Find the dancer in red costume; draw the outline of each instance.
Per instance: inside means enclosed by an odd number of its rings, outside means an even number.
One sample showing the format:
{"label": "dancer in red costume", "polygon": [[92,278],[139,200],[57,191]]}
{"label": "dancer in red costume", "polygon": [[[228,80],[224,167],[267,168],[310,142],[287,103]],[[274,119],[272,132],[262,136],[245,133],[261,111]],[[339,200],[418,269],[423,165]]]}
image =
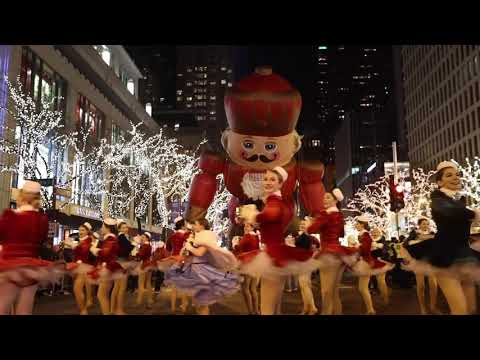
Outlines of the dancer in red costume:
{"label": "dancer in red costume", "polygon": [[79,243],[73,245],[74,255],[74,263],[67,264],[67,266],[74,278],[74,287],[73,292],[81,315],[88,315],[88,307],[93,305],[92,292],[92,284],[87,283],[87,274],[94,270],[94,260],[90,250],[93,244],[94,239],[92,235],[92,227],[90,223],[87,222],[79,226]]}
{"label": "dancer in red costume", "polygon": [[372,239],[368,231],[369,230],[368,217],[364,215],[356,218],[355,227],[359,234],[358,238],[360,243],[359,252],[361,258],[352,268],[354,274],[359,275],[359,290],[366,306],[368,315],[374,315],[375,313],[368,285],[372,275],[376,276],[380,291],[385,304],[389,304],[389,292],[386,284],[385,277],[386,272],[392,269],[395,265],[376,258],[372,255]]}
{"label": "dancer in red costume", "polygon": [[34,303],[34,299],[39,283],[44,282],[54,282],[61,276],[65,269],[64,264],[57,264],[39,259],[40,246],[47,240],[48,230],[48,221],[47,216],[39,212],[41,205],[40,196],[41,184],[31,181],[26,181],[19,193],[17,200],[18,210],[6,209],[0,219],[0,315],[6,315],[10,313],[13,305],[15,304],[15,315],[31,315]]}
{"label": "dancer in red costume", "polygon": [[146,232],[141,235],[141,245],[139,250],[135,257],[139,263],[133,273],[138,275],[138,290],[136,302],[137,305],[142,305],[144,302],[145,294],[147,298],[147,308],[151,308],[153,304],[153,300],[152,275],[152,270],[157,267],[152,260],[152,248],[150,243],[151,239],[151,234],[148,232]]}
{"label": "dancer in red costume", "polygon": [[[248,257],[251,251],[258,251],[260,247],[259,236],[252,223],[244,223],[244,234],[237,244],[234,245],[233,252],[239,260],[245,256]],[[245,274],[242,284],[242,291],[248,311],[249,315],[258,315],[260,311],[258,299],[259,297],[258,291],[259,279],[258,277],[253,277]]]}
{"label": "dancer in red costume", "polygon": [[259,213],[254,204],[241,207],[239,216],[246,221],[259,224],[262,241],[265,245],[265,251],[258,250],[250,252],[247,256],[243,256],[238,270],[242,273],[261,278],[261,315],[271,315],[280,313],[282,294],[286,276],[311,272],[319,266],[313,257],[313,251],[300,248],[287,246],[284,241],[286,229],[293,216],[290,207],[283,202],[280,191],[289,174],[281,167],[277,167],[272,170],[268,170],[264,176],[264,192],[263,201],[265,205],[263,210]]}
{"label": "dancer in red costume", "polygon": [[[166,249],[171,252],[171,256],[157,262],[159,269],[164,272],[177,261],[181,258],[181,251],[184,246],[187,239],[191,236],[191,232],[187,230],[187,225],[185,221],[182,217],[175,218],[175,232],[167,239]],[[171,302],[171,312],[176,313],[177,294],[177,290],[173,284],[170,286],[171,290],[170,300]],[[184,314],[188,308],[188,296],[184,294],[181,294],[181,304],[180,309]]]}
{"label": "dancer in red costume", "polygon": [[103,221],[101,231],[104,239],[101,243],[99,248],[94,245],[89,250],[97,257],[95,269],[88,274],[88,281],[90,282],[99,284],[97,296],[100,304],[101,310],[103,315],[107,315],[111,314],[110,301],[110,291],[115,279],[126,277],[126,271],[117,261],[118,257],[119,247],[118,240],[116,235],[117,231],[117,223],[114,219],[108,218]]}
{"label": "dancer in red costume", "polygon": [[343,201],[343,195],[339,188],[324,194],[324,205],[326,210],[322,211],[313,221],[309,220],[305,221],[301,226],[310,234],[319,232],[321,240],[321,250],[317,253],[315,257],[319,262],[321,280],[322,300],[322,315],[338,315],[342,314],[342,306],[339,294],[339,288],[343,273],[345,269],[345,265],[353,265],[357,259],[357,249],[349,247],[342,246],[339,239],[344,237],[344,220],[343,215],[339,210],[337,204]]}

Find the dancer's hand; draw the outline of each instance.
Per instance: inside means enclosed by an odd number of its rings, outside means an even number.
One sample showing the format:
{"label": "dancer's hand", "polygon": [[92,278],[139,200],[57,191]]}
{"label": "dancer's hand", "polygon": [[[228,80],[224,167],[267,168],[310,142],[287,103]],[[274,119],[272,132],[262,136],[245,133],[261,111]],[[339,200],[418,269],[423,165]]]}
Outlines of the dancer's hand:
{"label": "dancer's hand", "polygon": [[90,247],[90,252],[95,256],[97,256],[100,250],[99,248],[95,247],[91,246],[93,247]]}

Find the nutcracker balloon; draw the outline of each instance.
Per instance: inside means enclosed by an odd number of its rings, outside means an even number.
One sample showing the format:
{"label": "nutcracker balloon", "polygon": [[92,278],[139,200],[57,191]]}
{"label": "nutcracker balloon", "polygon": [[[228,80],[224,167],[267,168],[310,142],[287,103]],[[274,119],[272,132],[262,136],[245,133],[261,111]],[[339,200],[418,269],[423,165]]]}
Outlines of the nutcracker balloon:
{"label": "nutcracker balloon", "polygon": [[208,208],[212,202],[218,187],[217,175],[223,174],[226,186],[232,196],[229,205],[229,216],[232,222],[235,218],[235,209],[241,205],[252,203],[261,199],[263,191],[263,175],[266,170],[279,166],[283,167],[288,172],[288,179],[283,185],[281,191],[287,206],[294,210],[294,193],[298,181],[301,199],[306,210],[313,216],[318,215],[323,208],[324,187],[322,181],[324,166],[320,161],[297,161],[294,157],[301,147],[301,138],[295,129],[301,109],[302,102],[300,93],[286,80],[272,71],[271,67],[258,67],[254,73],[242,79],[231,88],[227,89],[224,100],[225,109],[229,127],[222,134],[222,144],[227,154],[226,157],[210,151],[203,152],[199,162],[200,173],[194,177],[189,194],[189,207],[186,214],[189,222],[205,217]]}

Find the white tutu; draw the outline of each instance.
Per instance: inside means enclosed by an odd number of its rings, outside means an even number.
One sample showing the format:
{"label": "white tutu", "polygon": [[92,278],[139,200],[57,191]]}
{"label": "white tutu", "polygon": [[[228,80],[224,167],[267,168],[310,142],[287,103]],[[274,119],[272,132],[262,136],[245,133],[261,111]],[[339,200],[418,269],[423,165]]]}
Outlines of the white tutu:
{"label": "white tutu", "polygon": [[58,263],[60,264],[47,267],[23,266],[18,267],[6,270],[0,272],[0,284],[5,283],[12,282],[17,284],[21,284],[26,282],[35,281],[41,285],[45,285],[49,283],[58,283],[66,272],[64,263]]}
{"label": "white tutu", "polygon": [[290,260],[285,266],[280,267],[275,265],[271,257],[264,251],[260,251],[253,259],[240,265],[236,271],[240,273],[259,278],[277,278],[282,276],[297,275],[313,272],[319,268],[319,264],[323,263],[326,267],[327,259],[314,259],[313,257],[305,261]]}
{"label": "white tutu", "polygon": [[389,263],[385,261],[379,260],[380,261],[386,264],[385,266],[378,268],[372,268],[365,260],[361,259],[360,259],[352,266],[350,266],[352,273],[357,276],[373,276],[383,274],[391,270],[395,267],[395,264]]}

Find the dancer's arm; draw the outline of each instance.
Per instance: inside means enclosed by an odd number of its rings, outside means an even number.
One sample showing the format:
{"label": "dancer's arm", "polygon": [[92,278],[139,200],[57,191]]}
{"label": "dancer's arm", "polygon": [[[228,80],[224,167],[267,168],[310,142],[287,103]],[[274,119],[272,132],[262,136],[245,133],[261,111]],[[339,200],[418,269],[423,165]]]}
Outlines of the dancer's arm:
{"label": "dancer's arm", "polygon": [[202,256],[209,250],[204,246],[194,247],[189,241],[185,246],[185,250],[188,250],[192,255],[197,256]]}

